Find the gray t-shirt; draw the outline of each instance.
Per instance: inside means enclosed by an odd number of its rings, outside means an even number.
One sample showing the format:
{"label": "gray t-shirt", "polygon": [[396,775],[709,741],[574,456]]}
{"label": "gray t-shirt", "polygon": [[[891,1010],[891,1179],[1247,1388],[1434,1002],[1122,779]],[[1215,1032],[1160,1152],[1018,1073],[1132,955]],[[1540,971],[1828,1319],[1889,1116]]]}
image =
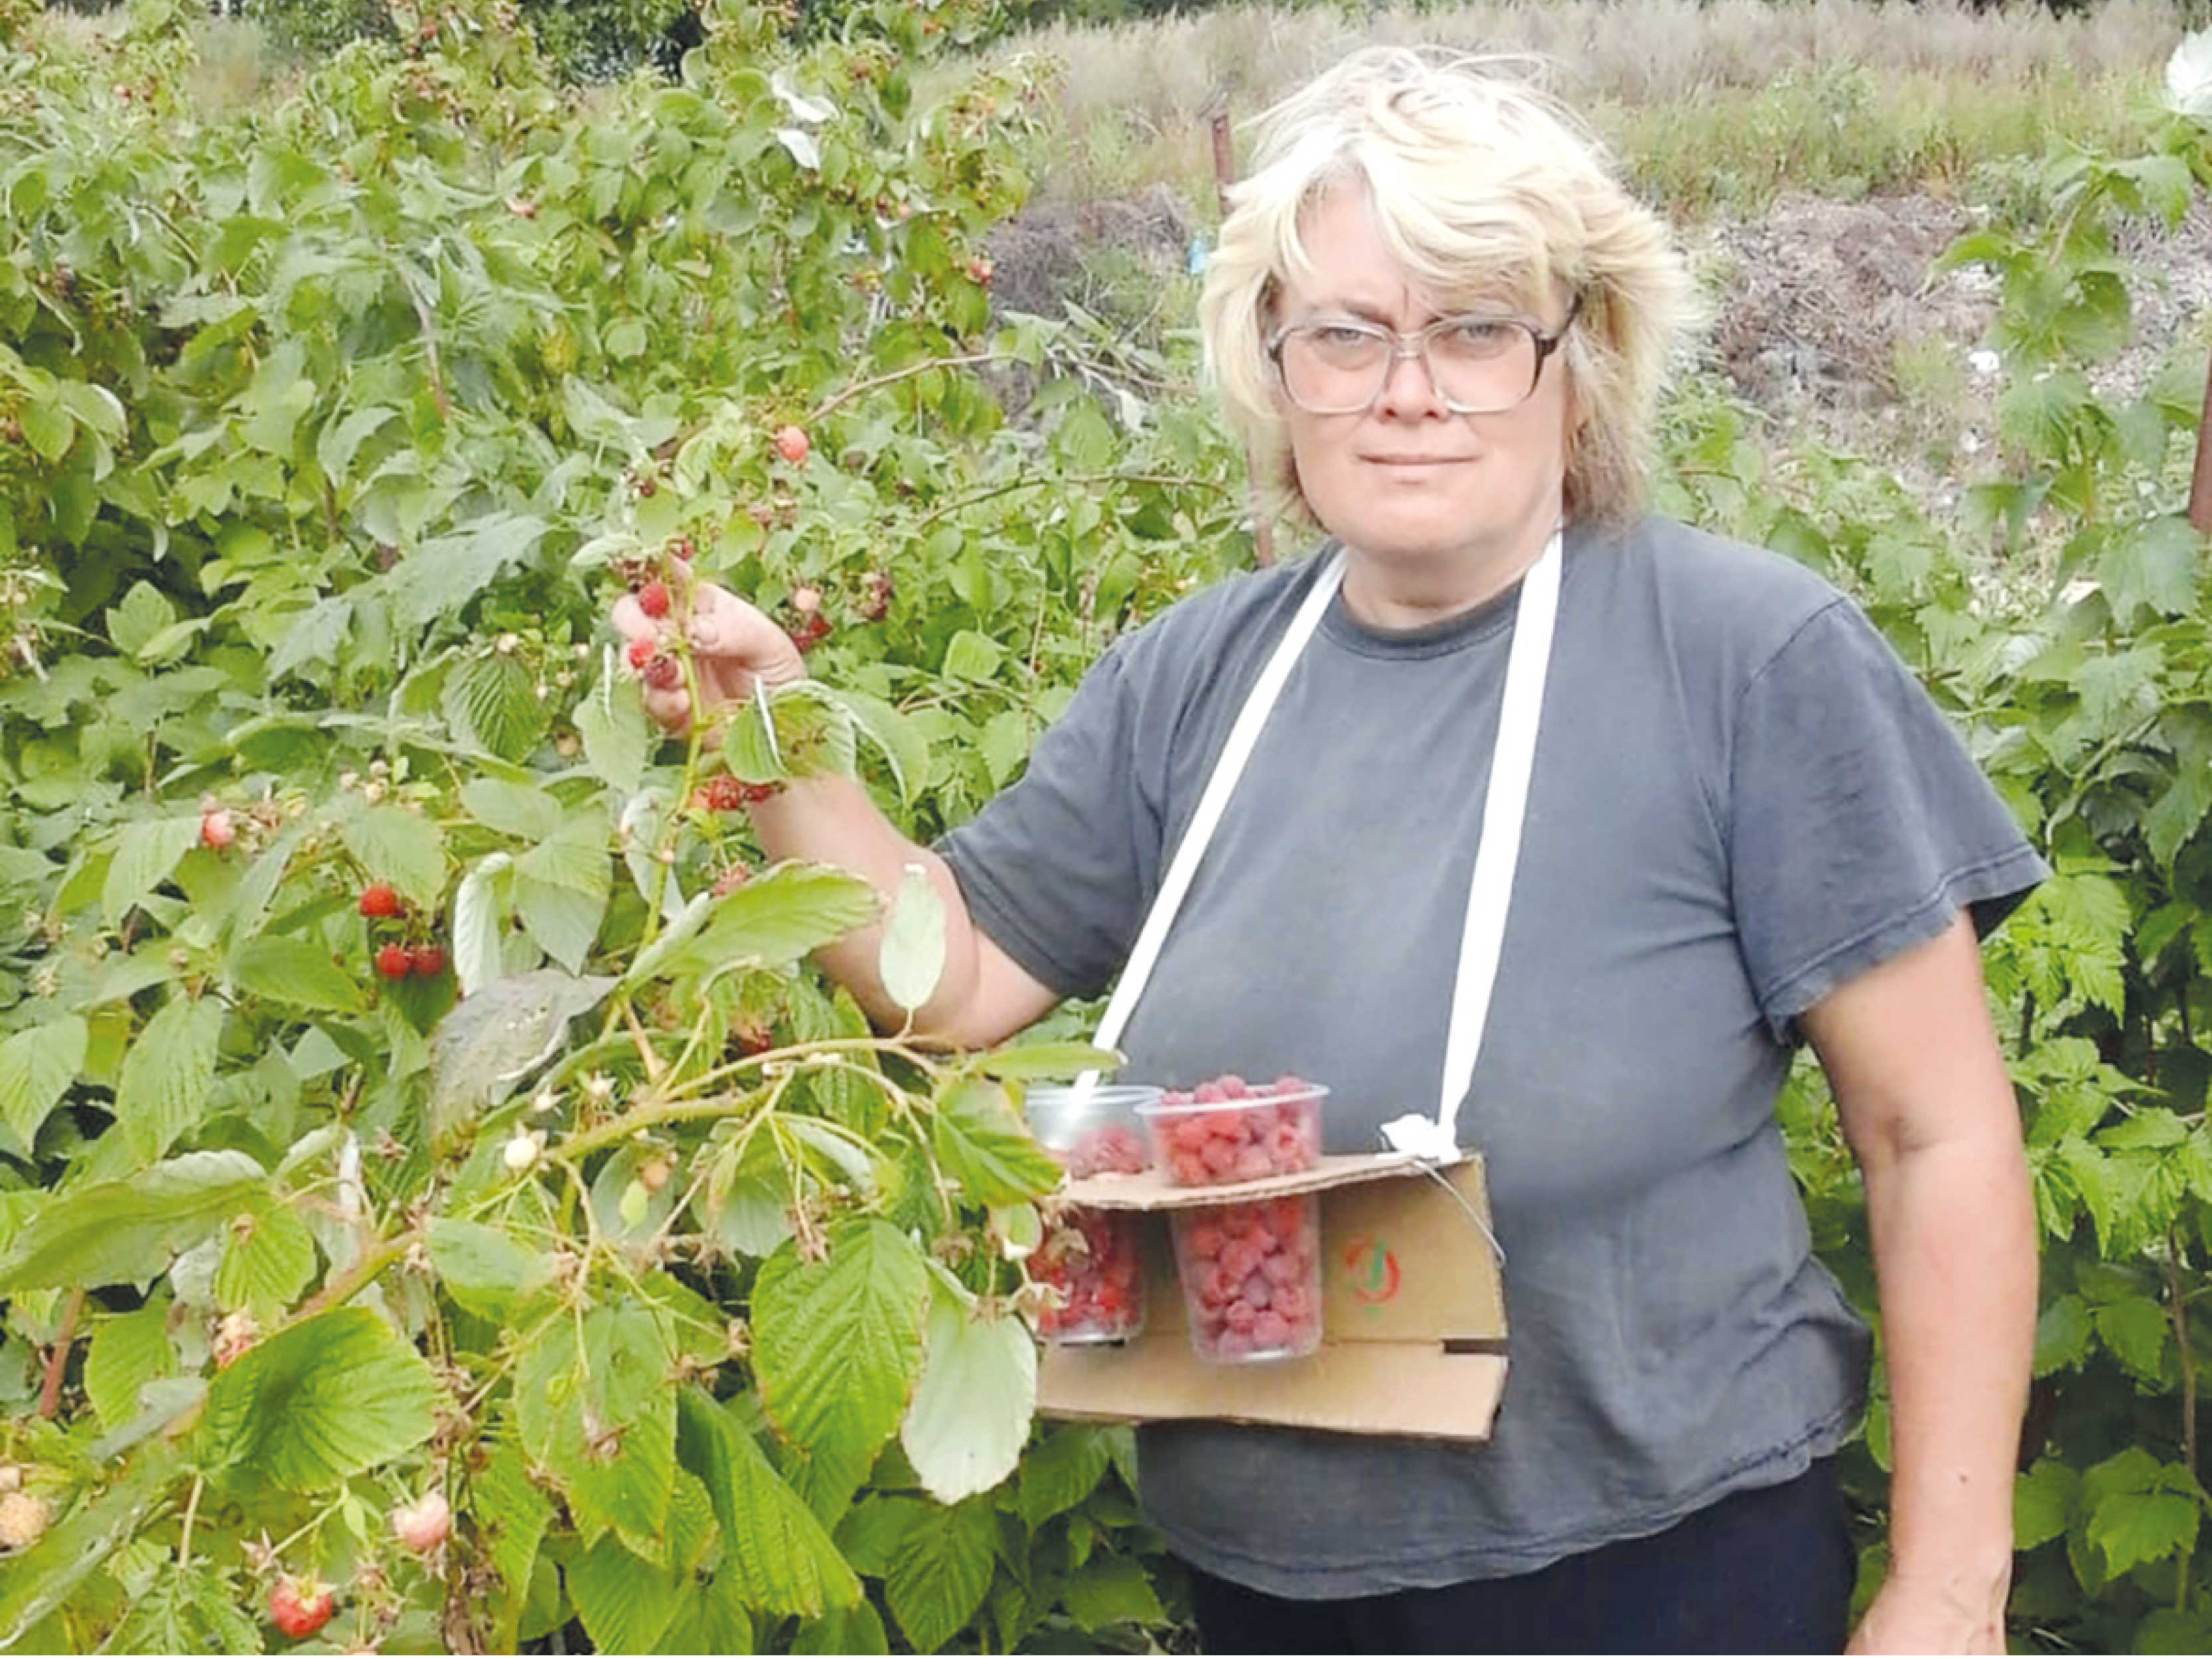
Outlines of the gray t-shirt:
{"label": "gray t-shirt", "polygon": [[[1862,1406],[1866,1332],[1817,1261],[1772,1112],[1797,1015],[1854,975],[1939,933],[1963,905],[1986,933],[2045,872],[1939,711],[1856,608],[1814,574],[1781,557],[1652,519],[1621,538],[1568,533],[1559,614],[1516,884],[1483,1051],[1459,1120],[1462,1139],[1483,1150],[1505,1266],[1511,1367],[1493,1441],[1481,1448],[1202,1424],[1149,1428],[1139,1436],[1144,1504],[1179,1554],[1214,1573],[1279,1595],[1332,1598],[1511,1574],[1667,1526],[1728,1492],[1789,1480],[1845,1439]],[[1186,1086],[1225,1072],[1327,1082],[1331,1150],[1371,1150],[1381,1121],[1436,1109],[1449,1003],[1518,592],[1417,633],[1378,634],[1335,603],[1290,677],[1125,1036],[1126,1079]],[[1097,995],[1117,974],[1247,692],[1319,568],[1311,562],[1234,579],[1183,602],[1115,645],[1037,747],[1025,776],[942,844],[979,926],[1035,977],[1066,995]]]}

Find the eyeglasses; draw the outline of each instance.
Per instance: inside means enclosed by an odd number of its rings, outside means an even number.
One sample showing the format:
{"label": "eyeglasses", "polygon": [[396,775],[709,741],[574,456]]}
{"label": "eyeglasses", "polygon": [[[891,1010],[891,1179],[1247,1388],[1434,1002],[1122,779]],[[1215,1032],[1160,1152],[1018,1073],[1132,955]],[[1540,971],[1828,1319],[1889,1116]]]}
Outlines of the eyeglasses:
{"label": "eyeglasses", "polygon": [[1267,343],[1287,397],[1307,413],[1331,415],[1364,411],[1380,398],[1399,359],[1412,356],[1421,360],[1436,396],[1455,415],[1500,413],[1516,407],[1533,394],[1549,357],[1558,349],[1581,312],[1582,295],[1576,295],[1558,331],[1549,331],[1525,317],[1465,314],[1441,319],[1410,336],[1363,321],[1336,319],[1291,325],[1277,329]]}

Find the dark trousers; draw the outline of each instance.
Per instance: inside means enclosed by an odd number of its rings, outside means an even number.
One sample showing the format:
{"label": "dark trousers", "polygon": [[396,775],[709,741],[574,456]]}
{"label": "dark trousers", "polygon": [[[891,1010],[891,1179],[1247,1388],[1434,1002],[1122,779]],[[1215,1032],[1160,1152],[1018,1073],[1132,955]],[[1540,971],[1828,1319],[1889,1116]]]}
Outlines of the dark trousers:
{"label": "dark trousers", "polygon": [[1190,1574],[1202,1649],[1206,1654],[1525,1654],[1838,1653],[1846,1642],[1856,1565],[1844,1503],[1832,1462],[1820,1462],[1796,1480],[1726,1498],[1654,1536],[1608,1546],[1526,1575],[1337,1601],[1300,1601],[1263,1595],[1194,1569]]}

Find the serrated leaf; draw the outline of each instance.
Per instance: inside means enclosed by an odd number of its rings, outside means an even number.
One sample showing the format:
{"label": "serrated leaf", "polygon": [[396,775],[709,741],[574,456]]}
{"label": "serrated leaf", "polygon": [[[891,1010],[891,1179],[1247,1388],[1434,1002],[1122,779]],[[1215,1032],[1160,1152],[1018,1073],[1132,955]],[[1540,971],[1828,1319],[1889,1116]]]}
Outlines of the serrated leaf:
{"label": "serrated leaf", "polygon": [[364,805],[341,821],[340,831],[346,846],[372,878],[392,885],[407,901],[422,908],[434,908],[441,894],[445,872],[443,837],[435,825],[407,808],[389,803]]}
{"label": "serrated leaf", "polygon": [[503,977],[462,1000],[442,1018],[431,1035],[428,1054],[433,1074],[429,1112],[434,1134],[441,1137],[481,1110],[504,1101],[530,1075],[560,1053],[566,1042],[569,1021],[597,1006],[618,981],[611,976],[574,976],[550,969]]}
{"label": "serrated leaf", "polygon": [[560,800],[544,789],[490,777],[477,777],[465,784],[460,792],[461,804],[483,827],[534,843],[558,835],[566,820],[566,812]]}
{"label": "serrated leaf", "polygon": [[2115,1577],[2140,1564],[2192,1550],[2198,1532],[2199,1504],[2196,1498],[2169,1492],[2113,1493],[2099,1503],[2092,1515],[2088,1529],[2090,1540],[2102,1555],[2108,1572]]}
{"label": "serrated leaf", "polygon": [[901,1444],[926,1491],[943,1504],[951,1504],[998,1486],[1016,1468],[1034,1419],[1037,1352],[1027,1328],[1016,1316],[981,1313],[941,1287],[931,1304],[925,1334],[926,1355],[915,1398],[901,1430]]}
{"label": "serrated leaf", "polygon": [[456,891],[453,910],[452,947],[453,961],[463,999],[472,997],[501,976],[504,966],[502,950],[507,896],[512,885],[512,859],[505,853],[489,854],[465,876]]}
{"label": "serrated leaf", "polygon": [[371,406],[353,411],[342,420],[325,423],[317,441],[317,459],[325,475],[334,481],[344,478],[362,443],[397,416],[397,411],[388,407]]}
{"label": "serrated leaf", "polygon": [[444,713],[456,730],[490,753],[513,763],[526,759],[546,731],[549,714],[536,695],[537,682],[531,670],[514,657],[493,651],[468,661],[447,680],[443,700]]}
{"label": "serrated leaf", "polygon": [[932,1526],[914,1529],[885,1579],[885,1595],[891,1613],[917,1653],[936,1652],[958,1634],[979,1608],[990,1583],[996,1553],[996,1525],[989,1504],[972,1498],[944,1512]]}
{"label": "serrated leaf", "polygon": [[787,964],[869,922],[877,915],[878,899],[872,887],[851,873],[825,866],[784,863],[770,869],[719,900],[705,928],[665,959],[659,971],[669,976],[723,971],[738,965],[779,966]]}
{"label": "serrated leaf", "polygon": [[616,672],[612,647],[605,652],[601,678],[576,708],[573,717],[582,742],[586,763],[595,776],[624,795],[634,793],[641,785],[653,737],[637,682]]}
{"label": "serrated leaf", "polygon": [[236,1218],[225,1234],[222,1255],[216,1277],[216,1297],[222,1309],[247,1310],[264,1326],[271,1324],[303,1290],[313,1274],[316,1260],[315,1243],[305,1224],[289,1206],[278,1204]]}
{"label": "serrated leaf", "polygon": [[960,1084],[936,1104],[931,1121],[932,1147],[940,1164],[960,1182],[968,1198],[981,1205],[1005,1205],[1049,1193],[1059,1184],[1061,1171],[1027,1130],[1006,1090],[992,1083],[969,1081]]}
{"label": "serrated leaf", "polygon": [[0,1117],[27,1148],[34,1142],[40,1126],[72,1084],[84,1064],[90,1030],[82,1018],[69,1013],[15,1033],[0,1044]]}
{"label": "serrated leaf", "polygon": [[495,1322],[506,1323],[518,1305],[553,1283],[553,1262],[544,1254],[530,1250],[501,1229],[460,1218],[441,1216],[431,1218],[428,1247],[431,1262],[447,1291],[465,1308]]}
{"label": "serrated leaf", "polygon": [[[511,1629],[530,1584],[541,1540],[552,1516],[552,1503],[528,1478],[526,1460],[507,1425],[496,1437],[487,1462],[470,1480],[469,1505],[472,1522],[486,1546],[486,1555],[508,1592],[508,1601],[500,1612],[501,1631]],[[492,1651],[515,1651],[515,1643],[508,1639],[493,1644]]]}
{"label": "serrated leaf", "polygon": [[85,1392],[102,1425],[112,1431],[133,1420],[141,1410],[140,1390],[148,1382],[177,1374],[178,1358],[165,1327],[170,1303],[163,1297],[151,1300],[134,1311],[102,1321],[88,1347],[84,1370]]}
{"label": "serrated leaf", "polygon": [[852,1656],[890,1654],[888,1633],[872,1602],[863,1601],[850,1608],[836,1609],[803,1625],[793,1642],[791,1651],[795,1655]]}
{"label": "serrated leaf", "polygon": [[696,935],[707,921],[718,900],[710,890],[693,896],[647,946],[639,952],[622,978],[625,988],[638,986],[654,977],[678,948]]}
{"label": "serrated leaf", "polygon": [[664,1565],[638,1558],[611,1531],[570,1563],[566,1577],[568,1589],[596,1652],[639,1654],[657,1651],[655,1644],[677,1614],[679,1583]]}
{"label": "serrated leaf", "polygon": [[572,973],[580,972],[594,941],[613,885],[605,820],[594,811],[568,821],[558,833],[518,857],[514,866],[515,906],[526,928],[537,943]]}
{"label": "serrated leaf", "polygon": [[1015,1044],[975,1056],[969,1062],[978,1073],[998,1079],[1028,1081],[1068,1079],[1089,1072],[1114,1072],[1123,1064],[1123,1057],[1117,1052],[1082,1042],[1063,1042]]}
{"label": "serrated leaf", "polygon": [[557,1477],[580,1526],[613,1527],[646,1536],[660,1532],[673,1492],[675,1401],[669,1385],[674,1358],[653,1311],[635,1303],[595,1306],[578,1319],[557,1319],[542,1331],[522,1355],[515,1382],[517,1425],[524,1450]]}
{"label": "serrated leaf", "polygon": [[833,1238],[826,1261],[803,1263],[790,1246],[780,1250],[761,1269],[753,1299],[754,1362],[764,1409],[781,1430],[801,1445],[833,1444],[865,1450],[882,1444],[897,1428],[922,1362],[921,1329],[932,1285],[921,1253],[905,1236],[882,1221],[866,1220],[842,1229]]}
{"label": "serrated leaf", "polygon": [[676,1615],[661,1637],[660,1651],[672,1654],[734,1655],[757,1652],[752,1616],[734,1574],[719,1571],[702,1583],[694,1583],[679,1599]]}
{"label": "serrated leaf", "polygon": [[827,692],[851,716],[856,731],[882,755],[902,799],[911,800],[929,777],[929,744],[917,726],[889,702],[868,694],[839,687]]}
{"label": "serrated leaf", "polygon": [[946,911],[934,884],[921,865],[909,865],[891,903],[883,931],[878,955],[878,975],[883,988],[896,1006],[911,1012],[924,1007],[941,981],[946,957]]}
{"label": "serrated leaf", "polygon": [[210,1386],[202,1432],[204,1454],[213,1468],[251,1467],[256,1477],[295,1492],[314,1492],[397,1457],[427,1441],[435,1430],[438,1407],[446,1400],[426,1362],[375,1314],[362,1307],[343,1306],[290,1326],[254,1346],[216,1376]]}
{"label": "serrated leaf", "polygon": [[989,638],[973,630],[963,629],[955,635],[946,648],[941,671],[947,678],[983,683],[994,678],[1005,658],[1005,649]]}
{"label": "serrated leaf", "polygon": [[235,952],[229,965],[232,981],[240,989],[264,1000],[295,1006],[347,1013],[359,1013],[367,1008],[367,997],[354,976],[332,961],[328,951],[301,939],[283,935],[266,935],[249,939]]}
{"label": "serrated leaf", "polygon": [[149,1020],[125,1057],[116,1090],[115,1111],[131,1149],[143,1159],[157,1158],[179,1137],[198,1125],[213,1094],[224,1010],[212,997],[197,1000],[173,995]]}
{"label": "serrated leaf", "polygon": [[0,1297],[37,1289],[94,1286],[150,1279],[166,1269],[169,1257],[200,1243],[242,1210],[253,1207],[265,1198],[266,1171],[242,1151],[188,1153],[125,1179],[64,1188],[48,1198],[34,1227],[20,1233],[0,1263]]}
{"label": "serrated leaf", "polygon": [[1051,1517],[1075,1507],[1091,1495],[1109,1466],[1110,1457],[1106,1433],[1091,1425],[1077,1424],[1052,1426],[1021,1464],[1015,1497],[1017,1511],[1033,1533]]}
{"label": "serrated leaf", "polygon": [[2096,571],[2117,618],[2125,620],[2141,606],[2148,606],[2165,617],[2186,612],[2194,603],[2203,540],[2185,518],[2170,514],[2119,532],[2098,563]]}
{"label": "serrated leaf", "polygon": [[706,1485],[721,1530],[724,1554],[720,1571],[736,1579],[746,1604],[775,1613],[816,1618],[832,1607],[849,1607],[862,1601],[860,1583],[812,1512],[777,1474],[751,1436],[726,1409],[694,1385],[680,1390],[681,1446],[685,1466]]}
{"label": "serrated leaf", "polygon": [[2095,1329],[2087,1305],[2078,1297],[2069,1294],[2058,1298],[2043,1310],[2038,1322],[2034,1369],[2036,1376],[2045,1376],[2061,1370],[2078,1367],[2087,1356]]}
{"label": "serrated leaf", "polygon": [[149,583],[142,580],[132,586],[119,603],[107,611],[109,640],[125,656],[137,657],[149,640],[176,620],[174,605]]}
{"label": "serrated leaf", "polygon": [[2070,1525],[2081,1486],[2080,1474],[2069,1466],[2045,1458],[2015,1480],[2014,1499],[2015,1549],[2025,1551],[2063,1535]]}
{"label": "serrated leaf", "polygon": [[26,1633],[134,1536],[178,1471],[173,1455],[149,1455],[137,1458],[107,1489],[77,1507],[27,1549],[9,1557],[7,1572],[0,1577],[0,1650],[12,1650]]}
{"label": "serrated leaf", "polygon": [[1061,1598],[1069,1616],[1085,1631],[1095,1632],[1119,1624],[1158,1625],[1167,1616],[1155,1593],[1143,1564],[1133,1557],[1118,1554],[1092,1559],[1069,1577]]}
{"label": "serrated leaf", "polygon": [[185,854],[200,841],[201,817],[196,812],[188,816],[134,822],[123,829],[101,888],[102,916],[111,929],[118,927],[125,914],[167,881]]}
{"label": "serrated leaf", "polygon": [[2168,1329],[2167,1316],[2158,1303],[2137,1295],[2096,1307],[2094,1316],[2098,1334],[2127,1369],[2138,1376],[2153,1382],[2162,1382],[2162,1361]]}

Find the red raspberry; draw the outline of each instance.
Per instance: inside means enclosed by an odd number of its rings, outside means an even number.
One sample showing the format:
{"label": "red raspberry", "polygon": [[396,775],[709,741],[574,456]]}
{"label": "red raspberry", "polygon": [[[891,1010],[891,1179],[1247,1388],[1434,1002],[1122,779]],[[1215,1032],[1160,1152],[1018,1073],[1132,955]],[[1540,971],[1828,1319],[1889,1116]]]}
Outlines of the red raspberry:
{"label": "red raspberry", "polygon": [[410,970],[415,975],[424,977],[434,977],[442,972],[445,963],[445,952],[441,946],[434,943],[416,946],[410,955]]}
{"label": "red raspberry", "polygon": [[654,659],[658,647],[652,640],[637,639],[630,641],[627,648],[626,656],[629,666],[635,672],[643,672],[649,662]]}
{"label": "red raspberry", "polygon": [[410,972],[412,963],[412,956],[405,946],[393,942],[382,946],[376,953],[374,962],[377,971],[385,977],[395,979],[404,977]]}
{"label": "red raspberry", "polygon": [[679,688],[683,683],[682,668],[676,658],[665,653],[652,657],[643,669],[642,677],[646,684],[657,690],[668,691]]}
{"label": "red raspberry", "polygon": [[647,617],[656,620],[665,617],[670,610],[670,593],[665,583],[657,580],[647,582],[640,589],[636,597],[639,607]]}
{"label": "red raspberry", "polygon": [[393,888],[387,884],[380,883],[368,885],[362,890],[358,901],[359,913],[365,917],[382,919],[396,917],[402,914],[402,902]]}

